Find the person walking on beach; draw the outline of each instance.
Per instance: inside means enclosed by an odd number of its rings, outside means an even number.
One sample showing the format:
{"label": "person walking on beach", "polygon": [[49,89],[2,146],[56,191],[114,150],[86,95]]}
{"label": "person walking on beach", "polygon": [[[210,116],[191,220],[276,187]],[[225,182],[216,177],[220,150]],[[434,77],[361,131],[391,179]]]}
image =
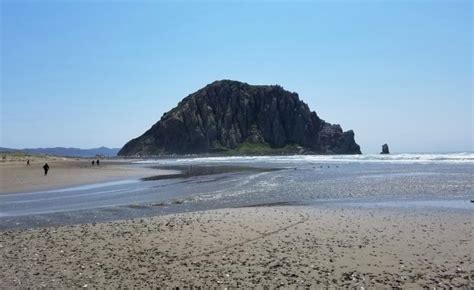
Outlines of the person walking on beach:
{"label": "person walking on beach", "polygon": [[30,166],[30,160],[28,158],[27,162],[27,166]]}
{"label": "person walking on beach", "polygon": [[43,167],[44,171],[44,175],[46,176],[48,172],[49,168],[49,166],[46,162],[45,165]]}
{"label": "person walking on beach", "polygon": [[95,163],[95,162],[93,159],[91,163],[92,165],[93,167]]}
{"label": "person walking on beach", "polygon": [[98,167],[99,165],[99,160],[97,158],[96,163]]}

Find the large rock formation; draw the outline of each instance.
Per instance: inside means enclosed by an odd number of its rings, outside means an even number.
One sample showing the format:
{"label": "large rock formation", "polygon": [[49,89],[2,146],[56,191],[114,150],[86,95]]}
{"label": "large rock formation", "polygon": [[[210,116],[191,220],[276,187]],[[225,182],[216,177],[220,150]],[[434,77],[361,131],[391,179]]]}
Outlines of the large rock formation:
{"label": "large rock formation", "polygon": [[125,156],[142,156],[176,154],[193,154],[206,153],[237,154],[250,153],[261,154],[282,153],[347,154],[360,154],[360,148],[354,139],[354,131],[343,132],[340,126],[327,123],[319,118],[315,112],[311,112],[306,104],[300,100],[297,93],[288,92],[279,86],[251,85],[237,81],[223,80],[214,82],[183,99],[175,108],[164,114],[160,120],[141,136],[130,141],[119,151],[118,155]]}

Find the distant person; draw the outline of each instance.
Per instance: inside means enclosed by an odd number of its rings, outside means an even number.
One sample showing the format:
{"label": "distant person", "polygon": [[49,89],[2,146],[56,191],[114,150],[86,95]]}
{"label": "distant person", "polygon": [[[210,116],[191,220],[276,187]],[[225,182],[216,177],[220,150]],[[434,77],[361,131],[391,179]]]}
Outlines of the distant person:
{"label": "distant person", "polygon": [[97,166],[99,166],[100,162],[101,161],[97,160],[96,161]]}
{"label": "distant person", "polygon": [[95,162],[93,159],[91,163],[92,165],[93,167],[95,163]]}
{"label": "distant person", "polygon": [[28,158],[27,162],[27,166],[30,166],[30,160]]}
{"label": "distant person", "polygon": [[46,176],[49,170],[49,166],[46,162],[45,165],[43,167],[44,171],[44,175]]}

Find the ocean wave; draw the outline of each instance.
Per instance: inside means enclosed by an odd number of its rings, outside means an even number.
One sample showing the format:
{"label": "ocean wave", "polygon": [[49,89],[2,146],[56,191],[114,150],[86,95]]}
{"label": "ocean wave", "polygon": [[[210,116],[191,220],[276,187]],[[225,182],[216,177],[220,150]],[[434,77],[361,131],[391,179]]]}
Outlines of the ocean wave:
{"label": "ocean wave", "polygon": [[305,163],[313,163],[358,162],[399,163],[465,163],[474,164],[474,153],[468,152],[460,153],[415,153],[393,154],[384,155],[380,154],[343,155],[301,155],[279,156],[243,156],[221,157],[189,157],[162,159],[149,159],[135,162],[145,164],[149,163],[164,164],[184,164],[207,163],[275,163],[282,164]]}

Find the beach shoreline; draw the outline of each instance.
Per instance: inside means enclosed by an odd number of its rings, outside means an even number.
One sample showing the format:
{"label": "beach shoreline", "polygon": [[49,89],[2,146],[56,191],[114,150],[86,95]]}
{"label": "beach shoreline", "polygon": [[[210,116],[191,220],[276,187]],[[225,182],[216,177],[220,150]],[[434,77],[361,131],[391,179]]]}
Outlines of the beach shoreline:
{"label": "beach shoreline", "polygon": [[[60,189],[70,187],[104,182],[108,182],[129,179],[137,179],[159,175],[165,172],[145,166],[134,165],[132,160],[110,159],[101,159],[100,165],[92,165],[91,161],[97,159],[77,158],[45,157],[32,157],[28,167],[25,160],[13,160],[0,163],[0,195]],[[43,166],[47,162],[50,168],[47,176],[44,175]]]}
{"label": "beach shoreline", "polygon": [[473,287],[474,271],[472,249],[474,217],[471,213],[458,213],[449,211],[343,208],[318,208],[303,206],[273,206],[214,210],[103,223],[21,230],[3,231],[0,240],[0,256],[3,262],[0,266],[0,287],[136,287],[159,286],[171,287],[185,286],[250,287],[259,285],[278,286],[407,287]]}

